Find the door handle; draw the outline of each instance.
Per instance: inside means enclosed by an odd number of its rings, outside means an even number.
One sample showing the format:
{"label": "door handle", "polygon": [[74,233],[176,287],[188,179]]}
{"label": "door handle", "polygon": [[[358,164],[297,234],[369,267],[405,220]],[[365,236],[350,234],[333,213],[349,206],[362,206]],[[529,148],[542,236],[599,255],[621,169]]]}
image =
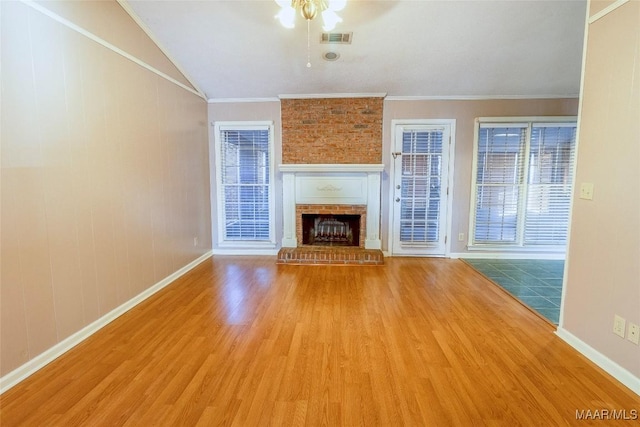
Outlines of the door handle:
{"label": "door handle", "polygon": [[402,155],[402,152],[392,152],[392,155],[394,159],[396,159],[398,155]]}

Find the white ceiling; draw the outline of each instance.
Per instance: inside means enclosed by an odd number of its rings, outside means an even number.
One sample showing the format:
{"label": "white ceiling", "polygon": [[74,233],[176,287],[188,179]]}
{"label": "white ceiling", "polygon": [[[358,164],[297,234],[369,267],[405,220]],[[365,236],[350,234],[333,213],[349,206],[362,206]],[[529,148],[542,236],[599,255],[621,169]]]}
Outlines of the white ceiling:
{"label": "white ceiling", "polygon": [[[284,29],[274,17],[279,8],[274,0],[182,1],[128,0],[129,5],[168,54],[209,99],[272,98],[285,94],[339,94],[380,93],[400,97],[549,97],[578,96],[586,2],[582,0],[507,0],[485,0],[465,1],[443,0],[383,1],[351,0],[340,14],[344,20],[333,32],[354,32],[352,45],[320,45],[321,22],[318,18],[311,22],[311,68],[307,68],[307,28],[304,19],[298,18],[295,29]],[[340,58],[334,62],[323,61],[322,54],[328,51],[339,52]]]}

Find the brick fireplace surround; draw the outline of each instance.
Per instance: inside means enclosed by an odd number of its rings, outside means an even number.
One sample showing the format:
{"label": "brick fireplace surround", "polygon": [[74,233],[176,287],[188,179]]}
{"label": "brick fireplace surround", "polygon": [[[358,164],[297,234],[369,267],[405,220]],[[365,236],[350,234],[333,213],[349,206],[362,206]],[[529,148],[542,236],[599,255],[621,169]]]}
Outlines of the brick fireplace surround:
{"label": "brick fireplace surround", "polygon": [[[361,96],[305,97],[281,95],[282,145],[282,164],[280,168],[283,180],[283,232],[282,248],[278,257],[278,263],[310,263],[377,264],[383,261],[380,239],[380,181],[382,169],[382,123],[385,94],[365,94]],[[298,227],[301,209],[316,209],[335,214],[359,210],[361,215],[359,247],[302,246],[302,234]]]}
{"label": "brick fireplace surround", "polygon": [[[317,164],[309,165],[294,164],[280,166],[280,170],[283,174],[283,191],[284,235],[277,262],[283,264],[330,264],[375,265],[383,264],[384,260],[380,247],[379,229],[380,225],[380,175],[383,168],[382,164],[366,165],[327,165]],[[358,247],[315,246],[302,244],[302,214],[331,214],[360,215],[360,239]]]}

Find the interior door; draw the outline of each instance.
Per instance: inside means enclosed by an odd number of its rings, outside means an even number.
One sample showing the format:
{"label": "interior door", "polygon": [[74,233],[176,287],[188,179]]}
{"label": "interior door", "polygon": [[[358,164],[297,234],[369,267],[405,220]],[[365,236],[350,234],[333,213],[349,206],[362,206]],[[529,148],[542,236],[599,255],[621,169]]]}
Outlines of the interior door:
{"label": "interior door", "polygon": [[393,189],[392,252],[397,255],[426,255],[441,256],[446,254],[447,232],[447,213],[449,186],[449,153],[451,145],[452,124],[448,123],[436,124],[395,124],[393,155],[394,169]]}

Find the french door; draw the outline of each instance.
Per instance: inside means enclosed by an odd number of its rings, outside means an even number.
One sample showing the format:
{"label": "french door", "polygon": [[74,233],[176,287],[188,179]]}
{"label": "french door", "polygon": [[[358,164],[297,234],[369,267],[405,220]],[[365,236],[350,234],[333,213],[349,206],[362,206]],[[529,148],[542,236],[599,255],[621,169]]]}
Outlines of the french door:
{"label": "french door", "polygon": [[453,129],[456,122],[452,121],[425,121],[395,124],[392,158],[394,168],[393,181],[392,252],[396,255],[421,255],[444,256],[447,251],[447,233],[449,197],[450,167],[449,163]]}

